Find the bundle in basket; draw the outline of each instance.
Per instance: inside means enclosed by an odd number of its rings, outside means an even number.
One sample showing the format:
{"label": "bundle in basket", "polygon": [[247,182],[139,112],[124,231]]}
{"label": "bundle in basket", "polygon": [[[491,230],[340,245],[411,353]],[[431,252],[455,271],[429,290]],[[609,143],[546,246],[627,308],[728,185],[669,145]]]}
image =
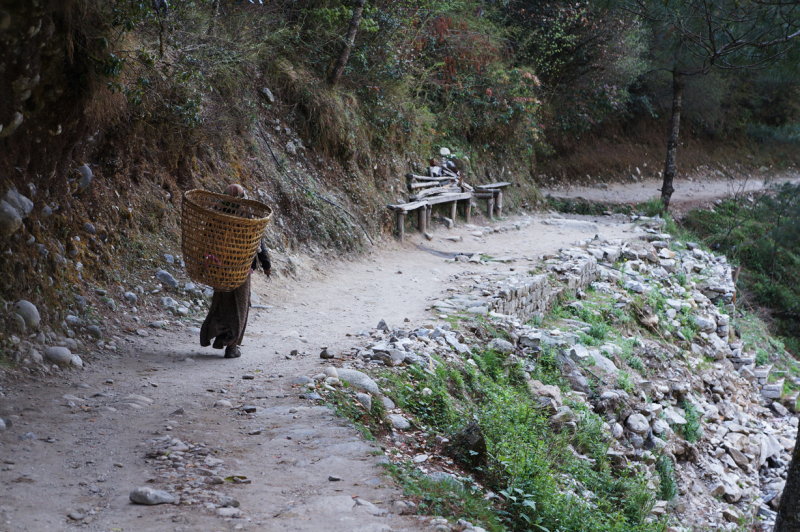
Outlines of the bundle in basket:
{"label": "bundle in basket", "polygon": [[196,189],[184,193],[182,205],[182,251],[189,276],[196,282],[209,286],[218,291],[232,291],[245,282],[265,229],[272,216],[272,208],[259,202]]}

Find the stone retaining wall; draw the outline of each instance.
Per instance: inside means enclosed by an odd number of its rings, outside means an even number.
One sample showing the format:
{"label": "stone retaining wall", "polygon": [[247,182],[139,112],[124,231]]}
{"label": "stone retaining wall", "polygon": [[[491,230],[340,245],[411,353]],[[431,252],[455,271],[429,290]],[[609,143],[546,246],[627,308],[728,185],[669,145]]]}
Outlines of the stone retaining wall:
{"label": "stone retaining wall", "polygon": [[551,273],[525,277],[509,277],[498,284],[497,295],[489,298],[489,307],[494,312],[507,315],[513,315],[524,321],[550,311],[560,296],[574,293],[585,288],[598,277],[596,258],[579,258],[564,261],[562,256],[562,260],[548,261],[548,269]]}

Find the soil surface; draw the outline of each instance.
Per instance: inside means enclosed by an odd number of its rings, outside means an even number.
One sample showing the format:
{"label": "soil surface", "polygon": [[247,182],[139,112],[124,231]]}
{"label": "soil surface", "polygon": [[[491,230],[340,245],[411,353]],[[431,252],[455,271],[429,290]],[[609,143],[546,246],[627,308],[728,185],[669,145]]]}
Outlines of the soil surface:
{"label": "soil surface", "polygon": [[[86,356],[85,368],[59,372],[53,377],[8,383],[0,392],[0,417],[13,420],[13,426],[0,434],[0,531],[63,531],[81,528],[102,531],[224,531],[228,530],[347,531],[425,530],[431,527],[416,516],[397,515],[391,504],[404,496],[380,466],[384,451],[368,441],[348,422],[312,400],[302,399],[293,379],[318,374],[328,365],[340,366],[353,346],[362,346],[368,341],[357,333],[373,330],[382,318],[392,327],[418,326],[442,320],[429,309],[429,302],[457,284],[454,274],[500,272],[533,267],[543,255],[600,233],[609,238],[637,238],[623,217],[571,217],[584,223],[544,224],[546,216],[518,216],[490,224],[507,231],[491,232],[461,223],[449,230],[438,224],[431,242],[412,231],[403,244],[387,240],[355,261],[300,262],[295,278],[268,278],[255,273],[253,304],[266,308],[252,308],[241,359],[223,359],[220,351],[199,347],[199,320],[179,322],[157,315],[142,320],[167,320],[164,329],[148,328],[149,336],[125,333],[119,326],[112,335],[119,349]],[[128,500],[132,489],[145,486],[181,494],[180,504],[136,505]],[[588,189],[597,199],[618,200],[622,191],[630,202],[641,187],[643,200],[652,195],[653,184],[622,185],[607,191]],[[458,252],[479,253],[506,261],[486,265],[448,261],[443,257]],[[185,454],[177,461],[160,459],[155,451],[169,445]],[[236,499],[240,508],[217,509],[204,505],[210,493],[216,503]],[[695,192],[728,191],[728,182],[715,182]],[[318,355],[324,346],[338,358],[322,361]],[[255,413],[245,413],[243,406],[255,407]]]}
{"label": "soil surface", "polygon": [[[684,213],[689,210],[705,206],[714,200],[746,193],[757,193],[763,189],[767,181],[766,175],[747,178],[721,179],[700,173],[689,177],[676,178],[673,185],[675,191],[671,199],[670,207],[673,212]],[[655,197],[660,197],[661,179],[653,178],[643,178],[636,182],[605,184],[590,186],[573,186],[555,189],[542,189],[542,194],[560,198],[583,198],[590,201],[613,203],[641,203]],[[789,182],[796,183],[800,182],[800,175],[795,172],[788,172],[769,179],[771,183]]]}

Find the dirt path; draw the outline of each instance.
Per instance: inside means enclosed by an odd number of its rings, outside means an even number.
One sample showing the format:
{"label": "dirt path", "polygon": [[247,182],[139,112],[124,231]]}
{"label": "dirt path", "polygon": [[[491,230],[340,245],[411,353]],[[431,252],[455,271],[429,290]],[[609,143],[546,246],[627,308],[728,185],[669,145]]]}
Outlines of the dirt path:
{"label": "dirt path", "polygon": [[[673,211],[683,212],[706,205],[713,200],[747,192],[756,192],[762,189],[765,183],[765,178],[757,177],[746,179],[723,179],[702,175],[695,175],[688,178],[676,179],[674,183],[675,191],[671,200],[671,207]],[[637,182],[614,183],[597,187],[584,186],[542,190],[543,194],[561,198],[583,198],[590,201],[598,201],[612,203],[640,203],[660,195],[661,179],[645,178]],[[796,173],[785,173],[772,181],[800,183],[800,175]]]}
{"label": "dirt path", "polygon": [[[12,419],[14,426],[0,435],[0,531],[69,531],[79,527],[101,531],[215,531],[233,530],[342,531],[425,530],[431,527],[416,517],[399,515],[392,503],[403,496],[379,466],[383,451],[363,439],[353,427],[313,401],[300,398],[293,379],[317,374],[327,365],[340,365],[352,347],[365,343],[357,333],[372,330],[382,318],[392,326],[415,326],[437,321],[427,302],[460,283],[455,276],[465,273],[503,272],[534,266],[541,255],[601,233],[608,238],[636,238],[629,225],[614,217],[574,217],[581,222],[562,225],[543,224],[542,218],[522,216],[493,224],[495,233],[474,226],[435,230],[433,242],[413,232],[403,245],[389,240],[356,261],[319,263],[322,272],[301,264],[297,280],[256,278],[253,291],[267,308],[252,309],[242,359],[224,360],[216,350],[199,348],[197,323],[169,321],[164,329],[150,329],[147,337],[123,332],[132,316],[118,312],[119,324],[106,320],[104,340],[116,342],[117,351],[94,349],[84,370],[65,371],[44,380],[34,379],[0,388],[0,417]],[[140,506],[129,503],[131,489],[145,485],[179,494],[179,505]],[[420,249],[418,245],[443,252],[472,252],[509,260],[488,265],[454,262]],[[623,192],[633,197],[642,184],[597,192],[602,196]],[[318,354],[323,346],[338,356],[335,361],[322,361]]]}

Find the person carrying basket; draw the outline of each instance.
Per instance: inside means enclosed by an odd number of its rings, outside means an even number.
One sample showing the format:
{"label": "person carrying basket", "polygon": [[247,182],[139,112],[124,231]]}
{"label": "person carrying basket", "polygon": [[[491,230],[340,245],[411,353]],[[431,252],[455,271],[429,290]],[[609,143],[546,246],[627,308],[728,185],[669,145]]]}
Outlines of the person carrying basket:
{"label": "person carrying basket", "polygon": [[[265,274],[269,277],[271,273],[271,264],[266,245],[262,236],[257,252],[245,281],[242,285],[232,291],[223,292],[215,289],[209,311],[202,325],[200,333],[200,344],[204,347],[211,345],[213,340],[213,348],[220,349],[225,348],[224,358],[239,358],[242,353],[240,348],[246,328],[250,304],[250,297],[251,275],[260,263]],[[245,192],[241,185],[234,184],[227,187],[224,194],[236,198],[245,198]],[[221,201],[221,212],[225,212],[226,206],[225,202]],[[206,260],[214,260],[213,256]]]}

